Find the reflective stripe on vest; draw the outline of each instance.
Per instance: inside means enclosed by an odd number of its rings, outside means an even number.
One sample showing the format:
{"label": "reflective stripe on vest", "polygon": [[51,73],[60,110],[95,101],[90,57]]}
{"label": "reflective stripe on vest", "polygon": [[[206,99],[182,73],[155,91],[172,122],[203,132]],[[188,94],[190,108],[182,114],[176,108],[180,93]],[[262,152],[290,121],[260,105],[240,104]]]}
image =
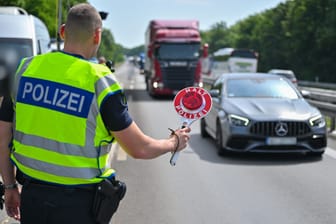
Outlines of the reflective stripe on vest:
{"label": "reflective stripe on vest", "polygon": [[17,72],[16,83],[18,91],[13,93],[15,106],[14,129],[14,150],[11,157],[20,170],[27,175],[37,179],[67,185],[97,183],[104,177],[112,175],[115,171],[106,166],[110,149],[110,144],[113,138],[105,127],[99,112],[101,104],[106,97],[122,90],[107,67],[89,62],[63,53],[50,53],[23,60]]}

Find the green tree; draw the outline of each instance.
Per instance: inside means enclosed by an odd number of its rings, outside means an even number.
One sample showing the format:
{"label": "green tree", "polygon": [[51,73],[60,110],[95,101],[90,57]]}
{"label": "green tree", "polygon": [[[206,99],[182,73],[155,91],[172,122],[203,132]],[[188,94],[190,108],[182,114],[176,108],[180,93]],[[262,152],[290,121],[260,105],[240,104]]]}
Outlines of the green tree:
{"label": "green tree", "polygon": [[137,56],[141,53],[145,51],[144,46],[145,45],[141,45],[136,47],[135,47],[131,49],[124,49],[124,54],[128,56]]}
{"label": "green tree", "polygon": [[336,28],[336,7],[335,0],[287,0],[276,7],[248,17],[240,21],[229,28],[216,24],[210,30],[202,32],[202,36],[212,45],[212,49],[222,47],[226,45],[237,48],[252,48],[260,53],[259,67],[259,71],[266,71],[272,68],[281,68],[294,70],[300,80],[314,80],[318,77],[320,81],[327,82],[336,82],[336,78],[333,74],[336,69],[335,61],[336,59]]}
{"label": "green tree", "polygon": [[98,50],[98,58],[99,56],[103,56],[107,59],[108,59],[112,60],[114,55],[113,55],[115,44],[115,42],[112,33],[107,29],[103,29],[102,33],[102,37],[101,44]]}
{"label": "green tree", "polygon": [[203,39],[203,43],[208,43],[209,45],[209,53],[212,53],[221,48],[227,47],[230,46],[230,42],[228,30],[227,26],[225,22],[219,22],[215,24],[209,30],[205,32],[201,32],[201,35]]}
{"label": "green tree", "polygon": [[[33,15],[41,19],[46,25],[48,29],[50,36],[56,38],[58,30],[58,0],[33,0],[35,1],[29,0],[0,0],[0,6],[16,6],[25,9],[28,13]],[[69,8],[76,3],[87,2],[86,0],[69,0],[65,1],[62,1],[62,23],[64,22]]]}
{"label": "green tree", "polygon": [[107,29],[103,29],[102,36],[101,44],[99,49],[98,50],[98,57],[100,56],[104,56],[107,60],[111,60],[115,62],[119,62],[123,61],[123,51],[121,46],[115,43],[115,41],[112,33]]}
{"label": "green tree", "polygon": [[[61,21],[58,20],[58,8],[59,0],[33,0],[0,0],[0,6],[16,6],[25,9],[28,13],[33,15],[41,19],[46,25],[48,29],[49,33],[52,38],[56,38],[58,31],[58,23],[63,23],[65,22],[68,11],[73,5],[78,3],[87,2],[86,0],[62,0],[62,16]],[[102,35],[102,42],[99,51],[99,55],[104,55],[107,59],[112,60],[119,62],[123,60],[123,47],[115,43],[112,33],[108,30],[104,29]]]}

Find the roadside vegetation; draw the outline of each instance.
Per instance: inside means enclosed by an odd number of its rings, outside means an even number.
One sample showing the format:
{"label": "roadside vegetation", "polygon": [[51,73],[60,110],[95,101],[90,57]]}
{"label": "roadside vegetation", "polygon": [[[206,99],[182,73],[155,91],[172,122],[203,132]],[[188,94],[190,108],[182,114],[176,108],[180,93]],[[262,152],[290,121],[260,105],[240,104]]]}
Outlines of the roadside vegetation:
{"label": "roadside vegetation", "polygon": [[[336,82],[336,75],[333,74],[336,69],[336,41],[336,7],[335,0],[288,0],[271,9],[249,16],[233,25],[228,27],[224,21],[219,21],[207,30],[202,31],[203,42],[209,44],[209,49],[210,53],[224,47],[249,48],[256,50],[260,56],[258,65],[259,71],[267,71],[273,68],[289,69],[294,71],[299,80],[327,82]],[[46,24],[53,39],[57,37],[57,1],[33,0],[1,0],[1,6],[18,6],[23,8],[28,12],[42,19]],[[108,59],[113,60],[118,63],[124,60],[124,55],[137,55],[145,49],[142,45],[129,49],[115,42],[112,31],[104,29],[103,34],[102,44],[98,54],[103,55]],[[81,2],[88,2],[81,0],[68,0],[63,2],[62,11],[63,23],[68,10],[73,4]]]}
{"label": "roadside vegetation", "polygon": [[273,68],[289,69],[294,71],[299,80],[327,82],[336,82],[336,77],[334,73],[336,70],[336,65],[334,62],[336,59],[336,27],[336,5],[334,0],[289,0],[284,3],[281,3],[276,7],[248,17],[229,27],[223,22],[219,22],[215,24],[208,30],[202,32],[203,41],[209,44],[210,53],[220,48],[226,47],[247,48],[251,48],[259,52],[259,60],[258,67],[260,71],[267,71]]}

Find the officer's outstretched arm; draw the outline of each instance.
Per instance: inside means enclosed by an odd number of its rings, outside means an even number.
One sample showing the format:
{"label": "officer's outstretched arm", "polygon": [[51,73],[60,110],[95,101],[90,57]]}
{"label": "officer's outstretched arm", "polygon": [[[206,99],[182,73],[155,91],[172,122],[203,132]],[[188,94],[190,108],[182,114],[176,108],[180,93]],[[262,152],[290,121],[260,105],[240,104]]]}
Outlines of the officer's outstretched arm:
{"label": "officer's outstretched arm", "polygon": [[181,150],[185,148],[189,139],[190,128],[188,127],[181,129],[175,131],[175,134],[166,139],[155,139],[143,133],[140,129],[134,121],[129,127],[121,131],[111,132],[116,139],[119,144],[128,154],[134,158],[141,159],[150,159],[155,158],[159,156],[168,152],[172,152],[176,150]]}

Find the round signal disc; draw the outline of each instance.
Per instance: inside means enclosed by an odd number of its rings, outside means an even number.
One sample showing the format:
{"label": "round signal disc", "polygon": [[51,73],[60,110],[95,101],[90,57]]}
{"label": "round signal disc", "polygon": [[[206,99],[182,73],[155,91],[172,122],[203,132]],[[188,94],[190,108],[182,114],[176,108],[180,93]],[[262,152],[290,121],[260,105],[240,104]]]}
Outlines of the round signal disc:
{"label": "round signal disc", "polygon": [[209,93],[205,90],[199,87],[188,87],[179,91],[176,95],[174,99],[174,105],[175,109],[179,115],[185,118],[190,119],[196,119],[200,118],[204,116],[210,111],[212,104],[212,99]]}

